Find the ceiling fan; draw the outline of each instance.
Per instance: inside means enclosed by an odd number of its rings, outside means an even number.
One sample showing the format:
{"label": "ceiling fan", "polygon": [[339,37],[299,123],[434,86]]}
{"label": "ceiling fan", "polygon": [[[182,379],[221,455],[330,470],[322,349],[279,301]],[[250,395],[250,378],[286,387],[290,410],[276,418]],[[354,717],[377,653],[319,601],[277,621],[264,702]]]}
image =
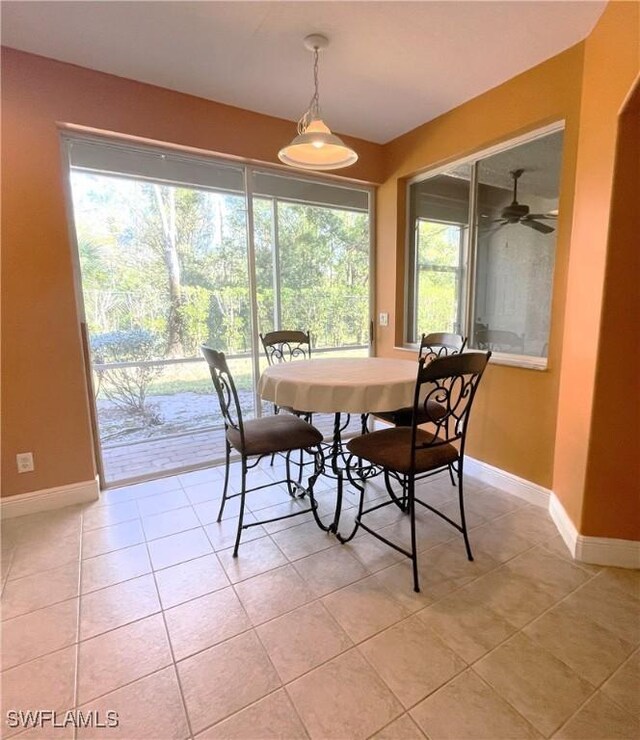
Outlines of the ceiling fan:
{"label": "ceiling fan", "polygon": [[502,209],[500,218],[493,221],[501,226],[518,223],[529,227],[541,233],[546,234],[553,232],[555,228],[547,224],[540,222],[540,219],[553,219],[557,216],[552,213],[547,214],[535,213],[529,213],[530,209],[528,205],[518,203],[517,198],[517,193],[518,181],[525,169],[517,169],[510,172],[514,185],[513,198],[512,203]]}

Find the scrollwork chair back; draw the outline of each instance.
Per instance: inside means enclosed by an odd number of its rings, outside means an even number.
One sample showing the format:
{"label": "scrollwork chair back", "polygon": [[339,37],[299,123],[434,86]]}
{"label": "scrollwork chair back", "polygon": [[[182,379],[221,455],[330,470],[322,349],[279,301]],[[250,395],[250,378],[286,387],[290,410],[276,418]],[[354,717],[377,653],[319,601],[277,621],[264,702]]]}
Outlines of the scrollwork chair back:
{"label": "scrollwork chair back", "polygon": [[444,332],[435,332],[428,334],[423,334],[422,336],[418,355],[419,359],[423,357],[428,360],[432,360],[440,357],[456,355],[462,353],[467,343],[467,338],[462,335]]}
{"label": "scrollwork chair back", "polygon": [[227,364],[225,354],[202,345],[201,350],[209,367],[211,376],[218,398],[226,430],[230,427],[239,431],[244,446],[244,429],[241,408],[236,387]]}
{"label": "scrollwork chair back", "polygon": [[293,330],[294,331],[283,330],[279,331],[270,332],[264,335],[260,334],[260,338],[262,342],[269,365],[272,365],[276,363],[287,362],[298,359],[310,359],[311,355],[311,344],[309,332]]}

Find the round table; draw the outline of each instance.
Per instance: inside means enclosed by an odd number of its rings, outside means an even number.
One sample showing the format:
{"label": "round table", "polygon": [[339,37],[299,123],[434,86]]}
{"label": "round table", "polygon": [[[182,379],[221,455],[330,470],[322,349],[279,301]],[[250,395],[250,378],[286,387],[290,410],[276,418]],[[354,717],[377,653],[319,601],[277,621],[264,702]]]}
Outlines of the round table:
{"label": "round table", "polygon": [[357,413],[363,416],[363,434],[366,429],[366,414],[392,410],[413,405],[418,366],[417,361],[382,358],[336,358],[293,361],[270,366],[261,374],[258,390],[262,399],[273,402],[280,407],[286,407],[302,412],[334,413],[334,432],[328,455],[332,474],[337,483],[335,516],[328,530],[337,534],[342,502],[343,486],[343,475],[347,464],[342,447],[341,433],[346,426],[341,426],[341,413]]}
{"label": "round table", "polygon": [[261,397],[282,407],[294,408],[300,411],[327,413],[361,413],[389,411],[412,405],[417,375],[418,366],[415,361],[384,358],[335,358],[303,360],[273,365],[265,369],[260,378],[258,390]]}

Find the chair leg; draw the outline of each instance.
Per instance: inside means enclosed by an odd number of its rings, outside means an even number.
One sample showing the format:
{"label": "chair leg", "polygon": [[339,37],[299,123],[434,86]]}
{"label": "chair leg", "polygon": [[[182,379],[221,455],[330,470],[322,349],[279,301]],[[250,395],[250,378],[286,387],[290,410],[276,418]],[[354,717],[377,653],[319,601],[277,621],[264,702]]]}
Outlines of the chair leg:
{"label": "chair leg", "polygon": [[286,453],[285,457],[286,465],[286,479],[287,491],[292,498],[294,498],[296,490],[292,484],[291,469],[291,463],[290,458],[292,450],[291,450]]}
{"label": "chair leg", "polygon": [[[270,461],[270,466],[273,467],[275,458],[275,453],[272,453]],[[274,404],[273,409],[274,416],[275,414],[276,416],[279,412],[279,408],[278,406]]]}
{"label": "chair leg", "polygon": [[298,486],[302,487],[302,482],[304,467],[304,450],[300,448],[300,454],[299,469],[298,473],[297,482]]}
{"label": "chair leg", "polygon": [[369,414],[364,413],[366,414],[361,414],[361,434],[363,435],[368,433],[368,422]]}
{"label": "chair leg", "polygon": [[402,487],[403,489],[402,504],[404,508],[405,513],[408,513],[408,501],[407,486],[407,482],[405,478],[403,481]]}
{"label": "chair leg", "polygon": [[409,513],[406,505],[406,487],[403,481],[402,486],[403,492],[401,498],[398,498],[393,490],[388,472],[385,468],[384,473],[384,478],[385,486],[390,497],[394,502],[404,513]]}
{"label": "chair leg", "polygon": [[448,469],[449,474],[452,486],[456,487],[456,484],[454,476],[454,470],[452,464],[449,464]]}
{"label": "chair leg", "polygon": [[242,531],[244,514],[246,490],[246,476],[247,472],[246,459],[243,454],[242,459],[241,487],[240,504],[240,509],[236,539],[233,553],[233,557],[237,557]]}
{"label": "chair leg", "polygon": [[462,460],[460,460],[458,468],[458,486],[459,496],[460,516],[461,524],[468,560],[472,561],[474,560],[470,545],[467,529],[464,505],[463,484],[463,477]]}
{"label": "chair leg", "polygon": [[412,473],[405,479],[403,487],[407,494],[408,498],[408,504],[410,520],[412,564],[413,572],[414,592],[420,592],[417,556],[416,527],[415,524],[415,478]]}
{"label": "chair leg", "polygon": [[312,514],[318,526],[325,531],[329,531],[329,527],[325,527],[320,518],[317,509],[317,502],[314,493],[314,487],[317,479],[324,469],[324,457],[321,446],[320,445],[314,450],[307,450],[314,456],[314,470],[311,476],[308,480],[307,487],[310,503],[312,510]]}
{"label": "chair leg", "polygon": [[229,479],[230,457],[230,446],[229,442],[225,440],[225,476],[221,504],[217,519],[217,522],[220,522],[222,518],[227,496],[228,484]]}
{"label": "chair leg", "polygon": [[[352,454],[347,461],[346,469],[349,482],[359,491],[359,497],[358,512],[355,518],[355,523],[352,532],[346,537],[341,536],[337,530],[337,524],[338,514],[336,517],[336,525],[335,532],[338,540],[343,544],[349,542],[355,535],[359,528],[364,506],[364,496],[365,492],[364,481],[361,479],[359,483],[354,477],[352,473],[353,469],[352,464],[354,457]],[[341,506],[341,501],[339,501],[337,505]]]}

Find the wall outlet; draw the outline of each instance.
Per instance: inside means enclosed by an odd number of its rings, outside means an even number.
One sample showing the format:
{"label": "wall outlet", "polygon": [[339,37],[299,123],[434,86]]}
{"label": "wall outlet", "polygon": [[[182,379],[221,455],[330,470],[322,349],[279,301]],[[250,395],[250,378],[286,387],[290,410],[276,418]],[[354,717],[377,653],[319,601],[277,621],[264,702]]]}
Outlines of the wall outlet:
{"label": "wall outlet", "polygon": [[379,313],[379,325],[382,326],[388,326],[389,316],[390,315],[386,312],[383,312]]}
{"label": "wall outlet", "polygon": [[30,451],[26,453],[20,453],[16,455],[16,458],[18,473],[23,473],[30,472],[34,471],[34,464],[33,455]]}

